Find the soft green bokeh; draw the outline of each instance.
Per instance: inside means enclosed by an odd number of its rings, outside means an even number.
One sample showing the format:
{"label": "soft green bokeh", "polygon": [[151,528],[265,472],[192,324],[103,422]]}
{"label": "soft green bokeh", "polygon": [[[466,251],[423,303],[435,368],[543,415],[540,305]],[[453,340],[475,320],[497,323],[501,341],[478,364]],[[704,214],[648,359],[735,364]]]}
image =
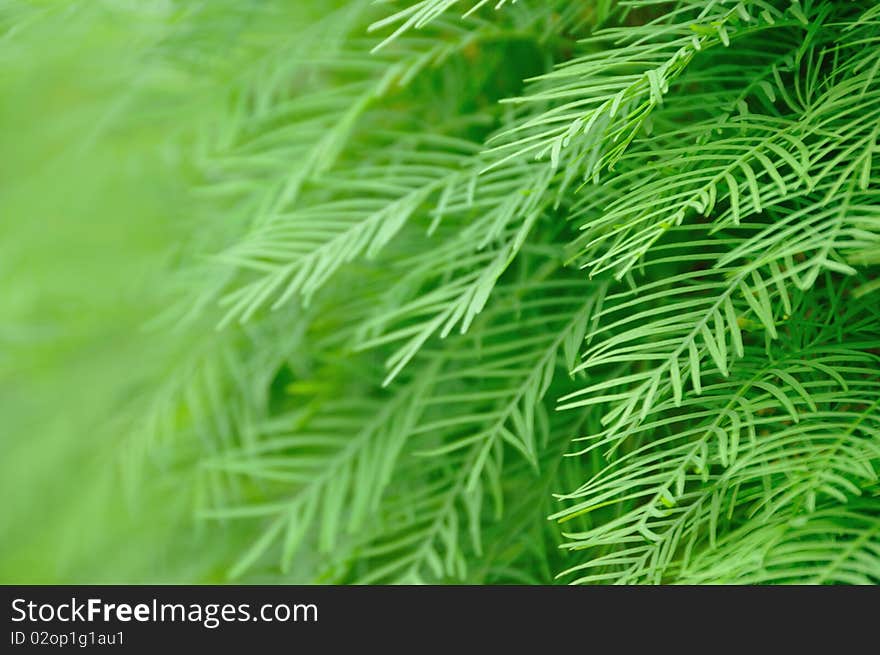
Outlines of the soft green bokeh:
{"label": "soft green bokeh", "polygon": [[0,583],[207,582],[224,580],[223,553],[237,546],[222,525],[212,525],[209,539],[194,518],[196,466],[186,464],[190,445],[181,434],[175,443],[155,443],[148,421],[163,412],[186,423],[173,405],[156,410],[157,396],[173,383],[181,362],[217,337],[212,322],[185,329],[160,317],[183,315],[168,308],[180,301],[179,264],[236,227],[235,219],[220,223],[197,195],[199,159],[222,134],[232,95],[277,43],[265,34],[287,34],[301,24],[304,12],[320,10],[324,3],[271,3],[257,6],[232,0],[177,2],[167,0],[0,0],[0,289]]}
{"label": "soft green bokeh", "polygon": [[[146,402],[143,384],[159,374],[169,339],[143,328],[164,303],[159,280],[191,214],[185,194],[186,167],[184,144],[210,110],[210,93],[156,60],[154,44],[175,20],[156,3],[141,3],[140,9],[98,3],[6,4],[0,48],[0,126],[3,146],[0,161],[0,370],[0,499],[0,582],[70,582],[177,581],[199,573],[172,568],[167,552],[187,541],[168,537],[186,517],[187,497],[164,480],[142,486],[135,496],[123,493],[121,464],[138,405]],[[175,565],[190,560],[174,557]]]}

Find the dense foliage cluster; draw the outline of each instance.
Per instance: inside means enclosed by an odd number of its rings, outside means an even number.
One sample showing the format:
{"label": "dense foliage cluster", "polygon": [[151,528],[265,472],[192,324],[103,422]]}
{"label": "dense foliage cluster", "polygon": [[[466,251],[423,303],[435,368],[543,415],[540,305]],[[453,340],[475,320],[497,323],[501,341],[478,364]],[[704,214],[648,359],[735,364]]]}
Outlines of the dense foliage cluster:
{"label": "dense foliage cluster", "polygon": [[163,66],[224,80],[224,107],[191,142],[198,212],[170,277],[178,300],[158,322],[153,334],[174,334],[185,347],[152,390],[151,409],[126,441],[129,480],[173,474],[207,537],[232,541],[213,565],[239,581],[370,583],[876,583],[880,581],[880,9],[873,0],[401,0],[315,2],[207,3],[189,11],[152,51]]}

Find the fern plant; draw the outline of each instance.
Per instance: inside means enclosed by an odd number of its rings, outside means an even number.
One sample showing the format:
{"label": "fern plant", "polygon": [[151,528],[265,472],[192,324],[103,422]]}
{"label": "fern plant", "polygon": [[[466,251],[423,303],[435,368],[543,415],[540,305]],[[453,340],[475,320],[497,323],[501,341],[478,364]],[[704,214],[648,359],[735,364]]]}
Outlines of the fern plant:
{"label": "fern plant", "polygon": [[209,3],[166,17],[174,26],[148,51],[156,65],[218,82],[223,108],[189,143],[196,211],[168,282],[176,291],[153,331],[180,344],[126,441],[127,479],[142,486],[158,460],[190,498],[204,538],[232,543],[211,561],[227,579],[252,582],[413,583],[879,583],[880,560],[880,7],[868,0],[543,0],[435,0]]}

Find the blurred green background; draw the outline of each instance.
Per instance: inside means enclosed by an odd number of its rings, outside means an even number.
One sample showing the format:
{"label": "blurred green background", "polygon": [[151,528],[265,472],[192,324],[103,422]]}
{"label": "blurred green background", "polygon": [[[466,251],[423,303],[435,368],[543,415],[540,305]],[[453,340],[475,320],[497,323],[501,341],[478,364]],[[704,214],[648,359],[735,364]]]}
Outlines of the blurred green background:
{"label": "blurred green background", "polygon": [[[3,155],[0,159],[0,459],[0,583],[165,582],[210,580],[207,559],[197,556],[203,546],[189,524],[189,497],[171,476],[152,476],[129,494],[123,465],[150,387],[160,376],[176,342],[164,332],[145,327],[165,307],[168,272],[194,214],[187,190],[192,140],[220,103],[209,83],[166,57],[161,44],[185,27],[188,13],[165,2],[0,2],[0,120]],[[194,550],[188,557],[175,556],[181,548]]]}

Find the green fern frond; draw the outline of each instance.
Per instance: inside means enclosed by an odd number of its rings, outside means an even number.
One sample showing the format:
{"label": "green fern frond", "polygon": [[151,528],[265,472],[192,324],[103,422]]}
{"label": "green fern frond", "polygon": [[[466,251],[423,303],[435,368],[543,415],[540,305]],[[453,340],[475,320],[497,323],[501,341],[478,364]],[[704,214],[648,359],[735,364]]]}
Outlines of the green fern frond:
{"label": "green fern frond", "polygon": [[[169,257],[153,270],[164,308],[143,339],[170,345],[126,385],[132,397],[118,403],[130,499],[160,479],[190,505],[186,523],[214,545],[202,569],[212,579],[305,583],[877,583],[880,579],[880,312],[877,301],[880,246],[880,11],[874,2],[814,0],[460,2],[453,0],[270,2],[69,4],[71,14],[106,28],[124,18],[145,26],[131,57],[140,75],[95,125],[81,152],[137,123],[184,190],[170,215],[184,217]],[[53,8],[6,3],[0,22],[0,58],[7,62],[32,31],[61,22]]]}
{"label": "green fern frond", "polygon": [[[877,60],[862,53],[877,40],[877,11],[866,6],[795,2],[623,3],[590,14],[595,32],[551,46],[540,30],[560,17],[514,4],[485,21],[482,4],[460,22],[455,2],[411,3],[369,23],[385,40],[351,36],[312,68],[320,83],[243,122],[254,135],[225,173],[238,181],[284,172],[269,201],[242,189],[249,226],[214,259],[233,273],[220,301],[225,329],[271,319],[299,323],[323,362],[297,385],[322,391],[304,404],[291,396],[292,413],[267,418],[254,446],[227,450],[204,465],[247,481],[237,500],[219,499],[211,519],[246,517],[260,526],[232,574],[298,560],[320,562],[316,579],[367,582],[507,580],[642,583],[728,580],[720,553],[739,547],[739,533],[767,540],[767,558],[758,570],[742,555],[743,581],[871,581],[876,532],[843,532],[848,555],[807,560],[820,524],[866,520],[878,470],[877,312],[871,304],[871,254],[880,247],[875,186],[878,113]],[[528,51],[544,57],[489,103],[469,104],[460,96],[437,112],[444,89],[484,94],[525,32]],[[535,542],[501,550],[533,515],[537,505],[556,522],[535,529]],[[781,564],[803,542],[805,563],[798,573]],[[366,383],[338,377],[340,356]],[[517,490],[532,487],[544,496],[522,504]],[[278,167],[292,156],[300,168]]]}

